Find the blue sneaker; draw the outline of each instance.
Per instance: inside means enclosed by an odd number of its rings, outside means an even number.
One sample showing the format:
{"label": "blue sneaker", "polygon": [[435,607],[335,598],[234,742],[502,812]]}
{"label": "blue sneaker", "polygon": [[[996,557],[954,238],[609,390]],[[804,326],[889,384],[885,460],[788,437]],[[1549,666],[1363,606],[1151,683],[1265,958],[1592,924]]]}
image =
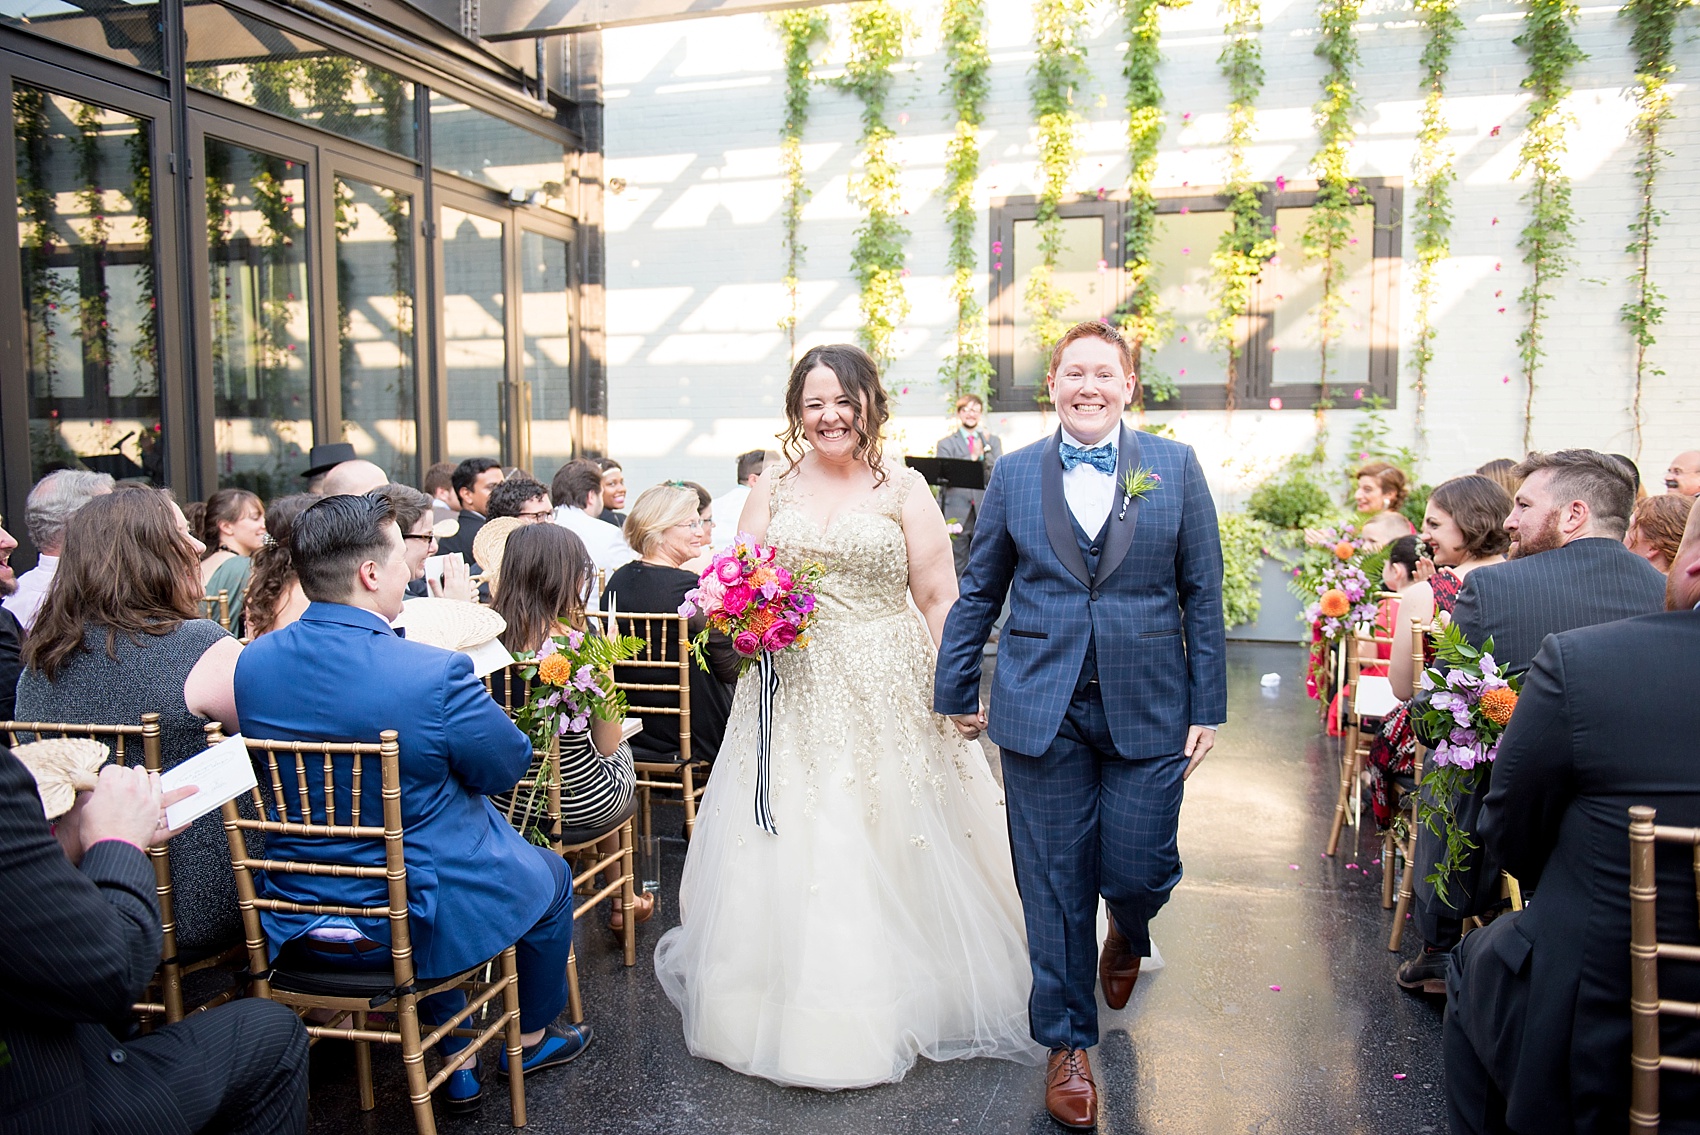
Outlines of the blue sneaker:
{"label": "blue sneaker", "polygon": [[478,1073],[478,1064],[475,1060],[471,1067],[463,1067],[450,1074],[441,1089],[442,1100],[447,1111],[452,1114],[466,1114],[477,1110],[482,1103],[482,1088]]}
{"label": "blue sneaker", "polygon": [[[522,1070],[528,1075],[543,1069],[572,1062],[587,1048],[593,1038],[592,1029],[587,1025],[569,1025],[564,1028],[546,1027],[543,1038],[535,1045],[526,1046],[522,1051]],[[505,1048],[498,1056],[498,1073],[504,1077],[509,1074],[508,1054]]]}

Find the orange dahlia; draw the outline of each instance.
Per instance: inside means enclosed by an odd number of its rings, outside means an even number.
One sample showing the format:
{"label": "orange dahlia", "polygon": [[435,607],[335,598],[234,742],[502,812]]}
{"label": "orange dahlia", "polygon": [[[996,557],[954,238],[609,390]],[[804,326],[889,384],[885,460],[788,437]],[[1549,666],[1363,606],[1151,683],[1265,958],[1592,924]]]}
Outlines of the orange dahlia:
{"label": "orange dahlia", "polygon": [[1321,595],[1320,604],[1321,614],[1327,617],[1338,618],[1343,617],[1351,611],[1351,602],[1342,590],[1336,589],[1331,589]]}
{"label": "orange dahlia", "polygon": [[1356,548],[1351,542],[1342,540],[1336,544],[1333,550],[1337,558],[1342,561],[1349,561],[1356,553]]}
{"label": "orange dahlia", "polygon": [[556,653],[543,658],[539,664],[538,676],[540,680],[546,683],[559,686],[564,685],[570,680],[574,672],[571,660],[563,654]]}
{"label": "orange dahlia", "polygon": [[1518,700],[1518,693],[1508,688],[1498,688],[1483,692],[1478,705],[1485,717],[1502,726],[1509,724]]}
{"label": "orange dahlia", "polygon": [[754,610],[747,623],[745,628],[759,636],[763,635],[778,621],[776,615],[769,609]]}

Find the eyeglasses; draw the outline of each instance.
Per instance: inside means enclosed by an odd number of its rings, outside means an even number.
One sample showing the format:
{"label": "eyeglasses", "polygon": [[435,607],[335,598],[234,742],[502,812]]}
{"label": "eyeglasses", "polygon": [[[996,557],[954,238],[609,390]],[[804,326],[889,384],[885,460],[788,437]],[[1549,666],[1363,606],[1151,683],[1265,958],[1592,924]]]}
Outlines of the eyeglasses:
{"label": "eyeglasses", "polygon": [[430,543],[436,542],[437,538],[434,533],[403,533],[403,540],[415,540]]}
{"label": "eyeglasses", "polygon": [[552,518],[553,510],[549,508],[544,509],[523,511],[519,513],[517,519],[534,524],[542,523]]}
{"label": "eyeglasses", "polygon": [[686,522],[681,522],[674,527],[679,527],[686,528],[692,531],[701,531],[708,524],[713,523],[697,518]]}

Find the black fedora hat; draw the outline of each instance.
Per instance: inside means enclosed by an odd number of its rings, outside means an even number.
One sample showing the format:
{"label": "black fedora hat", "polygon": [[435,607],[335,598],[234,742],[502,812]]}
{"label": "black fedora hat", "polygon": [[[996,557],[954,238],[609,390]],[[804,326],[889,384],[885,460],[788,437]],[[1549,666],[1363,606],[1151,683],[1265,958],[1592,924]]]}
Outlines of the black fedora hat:
{"label": "black fedora hat", "polygon": [[339,464],[358,459],[352,443],[340,442],[316,445],[311,448],[309,456],[310,467],[300,475],[309,478],[325,473]]}

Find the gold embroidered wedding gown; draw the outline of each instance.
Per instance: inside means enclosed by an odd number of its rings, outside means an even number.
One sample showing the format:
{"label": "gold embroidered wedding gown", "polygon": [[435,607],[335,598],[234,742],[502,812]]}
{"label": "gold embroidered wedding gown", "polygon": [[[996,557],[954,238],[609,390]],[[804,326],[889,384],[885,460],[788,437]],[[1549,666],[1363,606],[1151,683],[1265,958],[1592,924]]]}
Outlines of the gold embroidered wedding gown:
{"label": "gold embroidered wedding gown", "polygon": [[908,594],[907,553],[900,518],[908,491],[926,491],[917,474],[898,467],[862,506],[836,515],[824,531],[789,498],[794,489],[783,481],[775,489],[767,538],[784,565],[820,562],[828,572],[817,587],[818,615],[806,648],[780,654],[773,722],[771,801],[777,836],[756,827],[753,807],[758,693],[755,674],[739,683],[730,721],[698,815],[679,890],[682,925],[665,934],[655,952],[656,973],[681,1016],[691,1053],[782,1084],[837,1090],[900,1080],[920,1054],[937,1061],[986,1055],[1036,1064],[1045,1053],[1029,1036],[1027,1003],[1031,980],[1020,902],[1014,884],[1003,799],[978,743],[962,741],[950,721],[931,712],[935,651]]}

